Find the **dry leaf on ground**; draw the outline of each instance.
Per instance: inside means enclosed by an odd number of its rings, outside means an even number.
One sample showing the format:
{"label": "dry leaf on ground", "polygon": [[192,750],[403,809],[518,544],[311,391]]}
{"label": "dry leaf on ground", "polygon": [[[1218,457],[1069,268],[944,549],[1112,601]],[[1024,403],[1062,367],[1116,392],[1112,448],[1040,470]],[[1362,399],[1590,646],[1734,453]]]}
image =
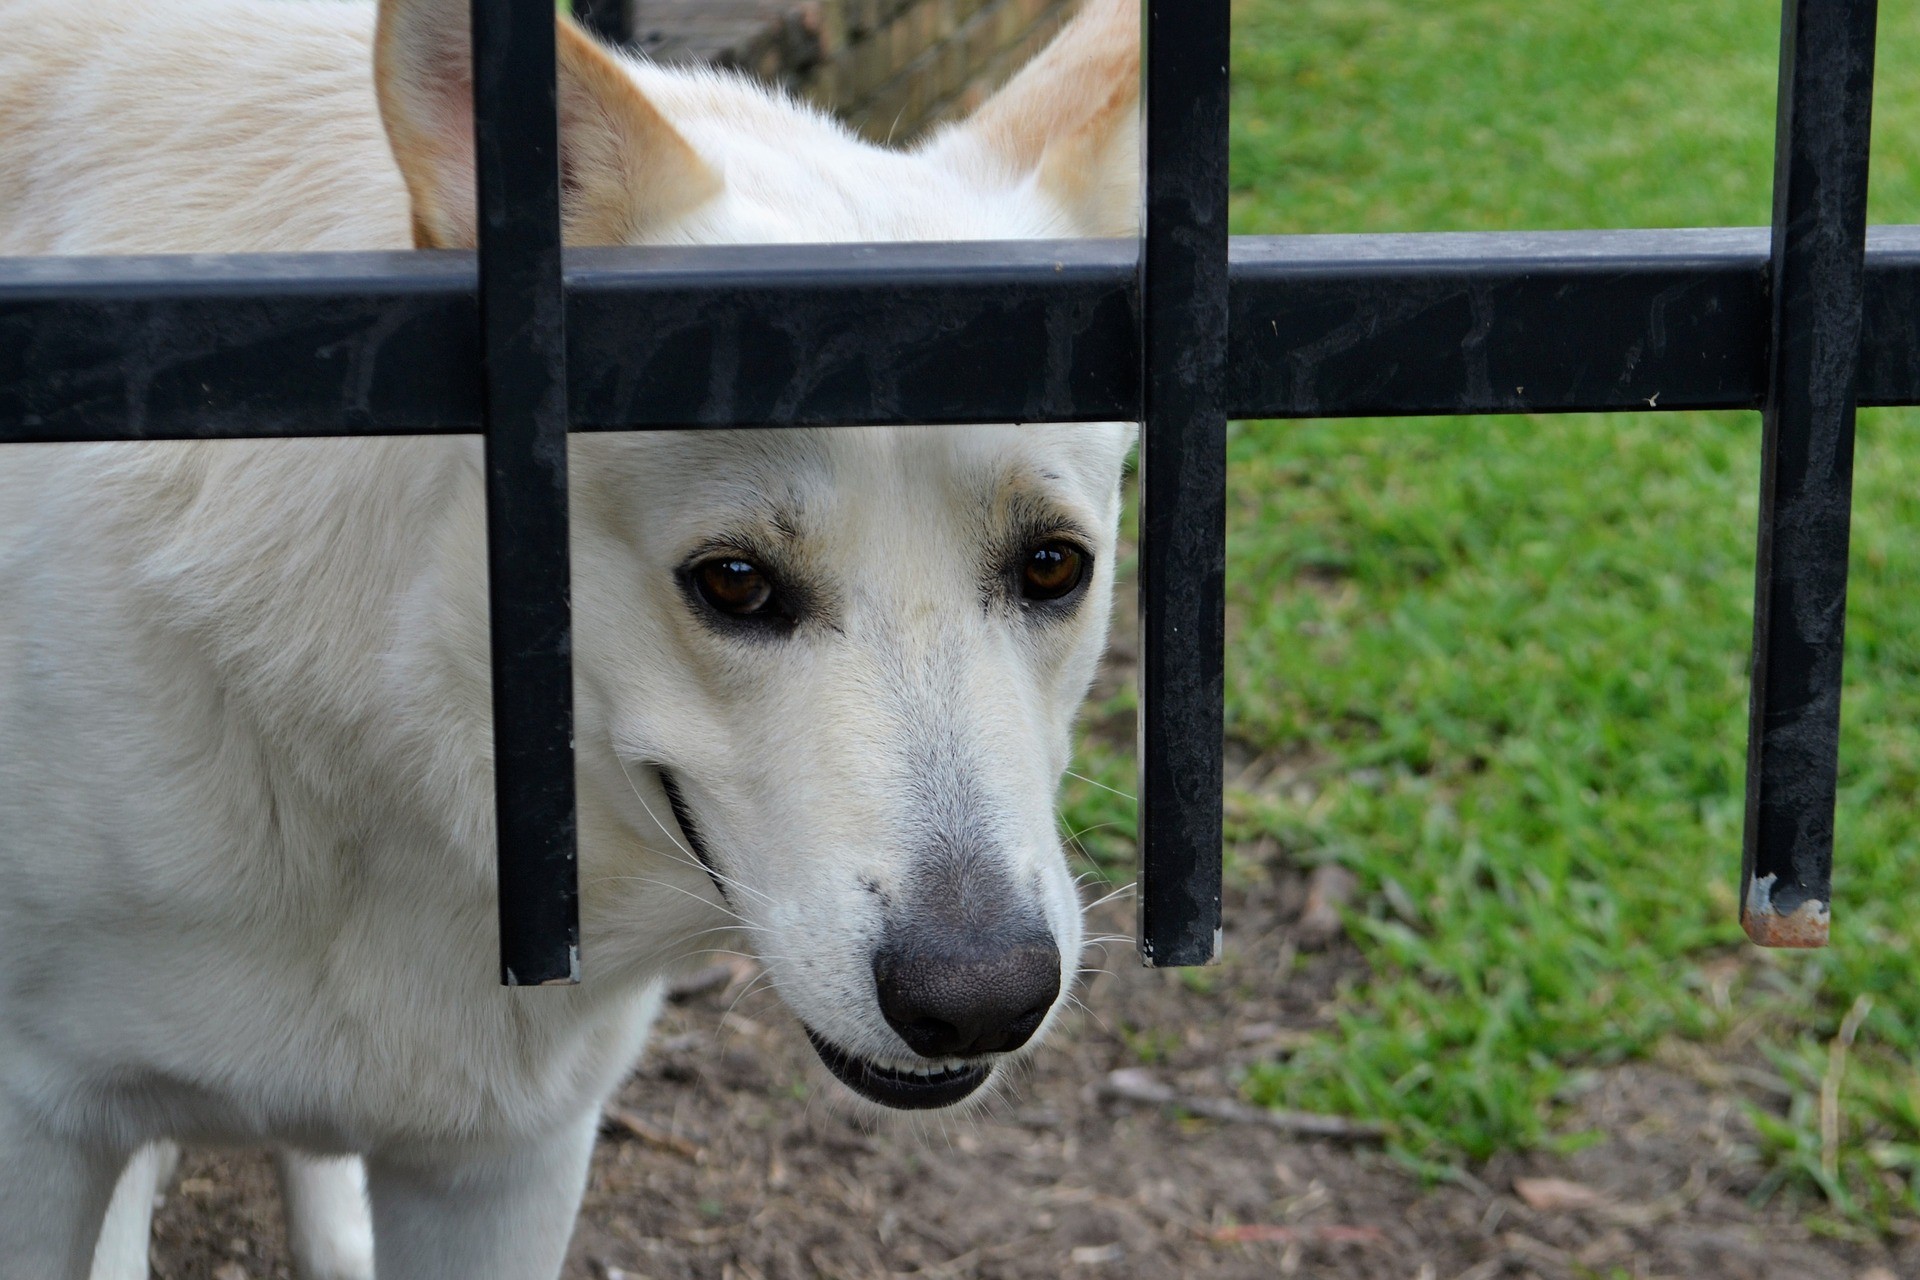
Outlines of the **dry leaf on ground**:
{"label": "dry leaf on ground", "polygon": [[1585,1184],[1564,1179],[1548,1177],[1534,1178],[1518,1177],[1513,1180],[1513,1191],[1528,1207],[1540,1212],[1582,1212],[1608,1207],[1610,1201],[1602,1192]]}

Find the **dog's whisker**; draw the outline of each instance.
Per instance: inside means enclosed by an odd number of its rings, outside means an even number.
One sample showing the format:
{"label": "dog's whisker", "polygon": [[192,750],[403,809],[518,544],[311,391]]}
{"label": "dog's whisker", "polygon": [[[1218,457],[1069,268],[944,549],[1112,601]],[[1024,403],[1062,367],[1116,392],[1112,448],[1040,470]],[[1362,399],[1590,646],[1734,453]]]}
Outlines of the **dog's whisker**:
{"label": "dog's whisker", "polygon": [[759,989],[775,990],[775,981],[770,970],[764,969],[750,980],[735,997],[721,1016],[722,1023],[731,1016],[748,995]]}
{"label": "dog's whisker", "polygon": [[[610,873],[588,878],[583,883],[593,885],[631,883],[673,888],[707,901],[698,891],[676,882],[658,877],[631,873]],[[740,916],[738,911],[726,902],[712,902],[716,909],[736,917]],[[679,861],[668,855],[663,855],[670,861]],[[702,875],[702,883],[709,883]]]}
{"label": "dog's whisker", "polygon": [[626,767],[626,760],[614,753],[614,760],[620,764],[620,775],[626,779],[626,785],[651,820],[674,846],[671,851],[640,844],[649,854],[698,869],[718,887],[731,887],[747,894],[759,894],[751,885],[743,885],[716,867],[709,865],[673,832],[680,823],[677,818],[672,827],[663,822],[644,796],[639,791],[639,785]]}
{"label": "dog's whisker", "polygon": [[1069,832],[1065,838],[1079,846],[1080,837],[1093,832],[1126,825],[1118,820],[1110,820],[1096,823]]}
{"label": "dog's whisker", "polygon": [[1137,803],[1137,796],[1110,786],[1090,777],[1078,773],[1070,769],[1064,770],[1066,775],[1132,802]]}
{"label": "dog's whisker", "polygon": [[721,871],[699,857],[673,829],[678,826],[677,819],[673,827],[668,826],[653,810],[631,775],[627,762],[616,749],[615,759],[632,792],[650,818],[668,837],[671,842],[686,856],[682,861],[689,861],[721,884],[757,898],[771,906],[773,901],[768,895]]}
{"label": "dog's whisker", "polygon": [[[668,839],[674,843],[672,848],[663,849],[642,839],[637,839],[632,843],[643,853],[697,869],[705,876],[710,874],[705,865],[695,858],[690,861],[676,839],[669,830]],[[658,822],[649,808],[648,816]],[[644,807],[644,798],[636,796],[641,799]],[[743,890],[750,887],[742,885]]]}
{"label": "dog's whisker", "polygon": [[[723,899],[718,902],[708,899],[701,893],[659,878],[630,874],[606,874],[589,878],[584,884],[640,883],[655,886],[672,888],[689,895],[744,923],[745,919],[733,905]],[[640,843],[638,847],[645,853],[678,865],[685,865],[700,872],[704,881],[709,874],[703,864],[691,863],[670,851]]]}
{"label": "dog's whisker", "polygon": [[1137,887],[1136,882],[1129,882],[1118,887],[1087,905],[1085,910],[1093,910],[1110,902],[1135,892]]}
{"label": "dog's whisker", "polygon": [[752,952],[721,946],[713,946],[680,952],[682,959],[705,955],[727,955],[754,962],[764,967],[771,964],[795,963],[794,957],[772,953]]}
{"label": "dog's whisker", "polygon": [[724,927],[751,930],[759,927],[750,924],[739,913],[723,903],[717,903],[698,892],[673,882],[650,877],[628,875],[624,876],[595,878],[594,884],[621,881],[644,884],[653,887],[671,890],[693,899],[712,909],[729,916],[735,923]]}
{"label": "dog's whisker", "polygon": [[673,828],[664,823],[652,809],[650,804],[640,791],[630,772],[626,759],[615,750],[615,759],[631,790],[649,817],[679,850],[697,862],[697,856],[693,852],[675,832]]}
{"label": "dog's whisker", "polygon": [[689,943],[714,934],[726,934],[746,932],[769,932],[755,927],[731,924],[699,930],[686,934],[678,935],[675,940],[679,944]]}
{"label": "dog's whisker", "polygon": [[[771,956],[763,957],[756,954],[725,948],[706,948],[678,953],[672,959],[676,962],[686,962],[696,958],[713,956],[728,957],[759,963],[764,960],[768,963],[792,963],[791,957]],[[757,980],[761,975],[757,972],[748,980]]]}
{"label": "dog's whisker", "polygon": [[587,883],[594,884],[614,884],[625,883],[672,889],[706,903],[727,916],[744,922],[745,918],[737,909],[726,903],[706,898],[700,891],[674,881],[655,876],[627,873],[595,877]]}
{"label": "dog's whisker", "polygon": [[663,974],[700,956],[725,955],[759,963],[763,957],[733,948],[717,946],[707,947],[689,947],[692,942],[716,933],[736,933],[741,931],[739,926],[729,925],[695,931],[689,934],[675,936],[650,949],[645,955],[645,963],[648,968]]}
{"label": "dog's whisker", "polygon": [[1090,1018],[1099,1026],[1103,1033],[1111,1034],[1111,1028],[1100,1014],[1078,997],[1069,992],[1066,997],[1073,1006]]}
{"label": "dog's whisker", "polygon": [[752,926],[745,926],[737,924],[728,924],[677,935],[675,939],[675,943],[686,944],[716,934],[732,934],[746,932],[754,932],[767,933],[771,932]]}

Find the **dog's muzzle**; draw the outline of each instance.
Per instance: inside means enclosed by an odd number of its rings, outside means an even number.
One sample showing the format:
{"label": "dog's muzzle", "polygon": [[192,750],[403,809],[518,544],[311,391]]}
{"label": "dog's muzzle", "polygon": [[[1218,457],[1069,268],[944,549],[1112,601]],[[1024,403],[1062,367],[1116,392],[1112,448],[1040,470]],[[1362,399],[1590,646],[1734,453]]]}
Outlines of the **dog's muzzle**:
{"label": "dog's muzzle", "polygon": [[[1051,932],[1035,912],[1005,911],[1005,886],[961,883],[951,899],[924,901],[908,920],[896,922],[871,958],[875,994],[882,1016],[915,1058],[889,1061],[859,1057],[802,1023],[813,1049],[836,1079],[864,1098],[894,1109],[935,1109],[956,1104],[975,1092],[991,1077],[996,1059],[1024,1047],[1044,1022],[1061,992],[1061,955]],[[654,766],[686,845],[709,875],[724,902],[731,898],[676,778],[664,765]],[[955,925],[955,916],[971,917],[966,928]],[[972,911],[959,910],[967,897],[973,898]],[[982,899],[1003,908],[981,910]]]}
{"label": "dog's muzzle", "polygon": [[919,933],[910,945],[888,942],[875,951],[872,964],[879,1007],[888,1024],[920,1060],[901,1064],[860,1059],[808,1028],[809,1039],[826,1066],[844,1085],[870,1100],[897,1109],[929,1109],[953,1105],[975,1092],[991,1076],[993,1061],[1026,1045],[1049,1013],[1060,992],[1060,955],[1049,931],[1036,923],[977,937],[937,928]]}

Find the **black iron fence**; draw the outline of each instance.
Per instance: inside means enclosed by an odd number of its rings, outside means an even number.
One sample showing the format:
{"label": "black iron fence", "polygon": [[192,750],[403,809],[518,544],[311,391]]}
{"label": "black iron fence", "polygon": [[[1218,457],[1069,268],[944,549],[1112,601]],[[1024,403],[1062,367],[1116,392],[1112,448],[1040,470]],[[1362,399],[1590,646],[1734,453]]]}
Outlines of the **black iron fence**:
{"label": "black iron fence", "polygon": [[[1139,419],[1142,423],[1140,948],[1150,965],[1202,964],[1219,953],[1226,418],[1752,408],[1765,413],[1742,917],[1763,945],[1820,945],[1827,936],[1855,404],[1920,404],[1920,227],[1864,227],[1875,0],[1784,0],[1773,229],[1227,238],[1228,0],[1146,0],[1144,233],[1141,241],[561,250],[551,0],[473,0],[480,252],[0,260],[0,442],[485,433],[503,974],[509,983],[571,982],[579,977],[564,436],[567,431]],[[754,349],[750,369],[725,355]]]}

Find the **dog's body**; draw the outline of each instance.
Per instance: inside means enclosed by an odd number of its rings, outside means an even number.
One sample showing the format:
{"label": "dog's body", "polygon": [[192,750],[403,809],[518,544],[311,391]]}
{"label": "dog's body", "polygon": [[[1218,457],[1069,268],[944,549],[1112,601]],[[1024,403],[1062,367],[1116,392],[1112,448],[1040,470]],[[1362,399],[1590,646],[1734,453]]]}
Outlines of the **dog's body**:
{"label": "dog's body", "polygon": [[[1125,427],[576,436],[571,449],[585,985],[532,992],[496,986],[483,508],[477,441],[433,438],[5,449],[0,455],[0,1280],[80,1280],[143,1273],[145,1211],[169,1141],[266,1145],[363,1161],[373,1217],[368,1235],[359,1164],[294,1156],[284,1170],[298,1260],[308,1277],[368,1275],[376,1241],[381,1280],[552,1277],[560,1266],[600,1107],[642,1048],[664,974],[702,949],[744,938],[841,1080],[889,1106],[944,1105],[972,1091],[1051,1016],[1079,948],[1078,906],[1052,831],[1052,793],[1104,634]],[[471,244],[471,155],[464,124],[464,4],[399,0],[374,9],[336,0],[191,0],[159,6],[0,0],[0,254],[307,251]],[[617,63],[562,25],[562,113],[570,243],[968,239],[1124,232],[1132,223],[1134,19],[1105,0],[973,120],[913,154],[871,148],[814,114],[732,79]]]}

